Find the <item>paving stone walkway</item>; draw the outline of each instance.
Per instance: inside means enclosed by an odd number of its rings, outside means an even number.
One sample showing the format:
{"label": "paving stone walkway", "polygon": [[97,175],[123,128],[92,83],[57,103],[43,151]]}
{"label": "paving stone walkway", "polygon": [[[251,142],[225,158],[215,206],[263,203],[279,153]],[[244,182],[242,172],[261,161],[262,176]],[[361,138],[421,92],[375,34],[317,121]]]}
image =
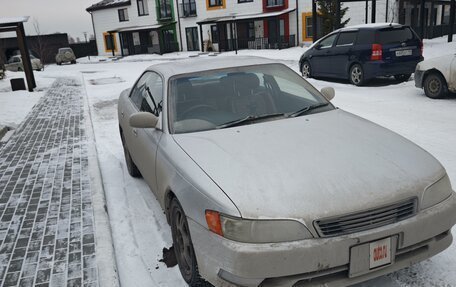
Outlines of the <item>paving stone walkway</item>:
{"label": "paving stone walkway", "polygon": [[88,169],[88,149],[85,129],[83,87],[78,79],[65,78],[56,80],[46,94],[34,108],[7,144],[0,148],[0,286],[98,286],[98,278],[95,254],[94,217]]}

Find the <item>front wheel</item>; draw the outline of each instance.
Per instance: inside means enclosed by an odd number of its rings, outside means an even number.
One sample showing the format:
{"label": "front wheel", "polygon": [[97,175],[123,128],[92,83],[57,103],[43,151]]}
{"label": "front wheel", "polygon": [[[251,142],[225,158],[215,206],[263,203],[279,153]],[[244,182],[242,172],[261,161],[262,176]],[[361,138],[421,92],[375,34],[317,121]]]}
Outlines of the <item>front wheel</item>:
{"label": "front wheel", "polygon": [[411,76],[411,74],[400,74],[398,75],[394,75],[394,77],[397,81],[401,82],[405,82],[409,80]]}
{"label": "front wheel", "polygon": [[350,69],[349,75],[349,79],[352,84],[357,86],[361,86],[364,82],[364,74],[362,66],[358,64],[354,64]]}
{"label": "front wheel", "polygon": [[301,72],[303,77],[306,78],[310,78],[311,76],[311,67],[309,62],[308,61],[304,61],[301,67]]}
{"label": "front wheel", "polygon": [[183,278],[190,287],[206,287],[213,286],[200,277],[198,270],[197,263],[186,216],[180,204],[176,198],[173,198],[170,205],[170,213],[172,237],[174,246],[174,250],[178,265]]}
{"label": "front wheel", "polygon": [[439,73],[433,72],[426,76],[426,77],[424,81],[424,90],[427,97],[434,99],[438,99],[442,98],[446,95],[447,91],[447,85],[446,81]]}

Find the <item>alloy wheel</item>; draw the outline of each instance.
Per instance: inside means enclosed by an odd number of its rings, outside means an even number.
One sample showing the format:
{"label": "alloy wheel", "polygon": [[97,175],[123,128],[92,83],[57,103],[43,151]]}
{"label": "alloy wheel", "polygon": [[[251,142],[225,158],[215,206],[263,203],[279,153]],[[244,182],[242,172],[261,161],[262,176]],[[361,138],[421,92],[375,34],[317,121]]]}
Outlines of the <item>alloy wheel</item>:
{"label": "alloy wheel", "polygon": [[362,72],[360,67],[359,66],[355,66],[352,70],[351,75],[352,82],[357,85],[361,83],[362,79]]}
{"label": "alloy wheel", "polygon": [[310,76],[310,66],[308,62],[304,62],[304,64],[302,66],[302,76],[305,78],[309,78]]}

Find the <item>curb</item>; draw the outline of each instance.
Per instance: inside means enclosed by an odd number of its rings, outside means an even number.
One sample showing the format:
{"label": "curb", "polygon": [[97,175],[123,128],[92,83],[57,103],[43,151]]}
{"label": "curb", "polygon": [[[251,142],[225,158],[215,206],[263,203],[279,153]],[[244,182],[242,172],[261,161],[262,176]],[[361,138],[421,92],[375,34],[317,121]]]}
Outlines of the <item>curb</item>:
{"label": "curb", "polygon": [[105,192],[97,154],[96,141],[93,128],[93,124],[89,105],[87,92],[85,86],[84,78],[82,75],[81,80],[81,85],[83,90],[84,114],[86,118],[87,138],[89,166],[89,171],[92,194],[93,206],[95,222],[96,252],[96,256],[99,279],[98,282],[98,287],[119,287],[120,285],[117,271],[117,267],[111,229],[108,211],[106,205]]}

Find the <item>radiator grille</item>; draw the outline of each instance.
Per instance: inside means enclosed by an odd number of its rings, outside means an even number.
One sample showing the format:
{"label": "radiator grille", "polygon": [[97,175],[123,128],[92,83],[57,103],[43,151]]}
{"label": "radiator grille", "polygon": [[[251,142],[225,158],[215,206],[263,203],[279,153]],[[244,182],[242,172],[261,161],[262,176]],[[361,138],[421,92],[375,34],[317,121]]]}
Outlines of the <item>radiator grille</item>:
{"label": "radiator grille", "polygon": [[417,203],[417,198],[413,198],[406,201],[383,207],[369,210],[353,214],[326,219],[317,220],[313,223],[320,236],[325,237],[337,236],[367,230],[397,222],[412,216],[416,213]]}

